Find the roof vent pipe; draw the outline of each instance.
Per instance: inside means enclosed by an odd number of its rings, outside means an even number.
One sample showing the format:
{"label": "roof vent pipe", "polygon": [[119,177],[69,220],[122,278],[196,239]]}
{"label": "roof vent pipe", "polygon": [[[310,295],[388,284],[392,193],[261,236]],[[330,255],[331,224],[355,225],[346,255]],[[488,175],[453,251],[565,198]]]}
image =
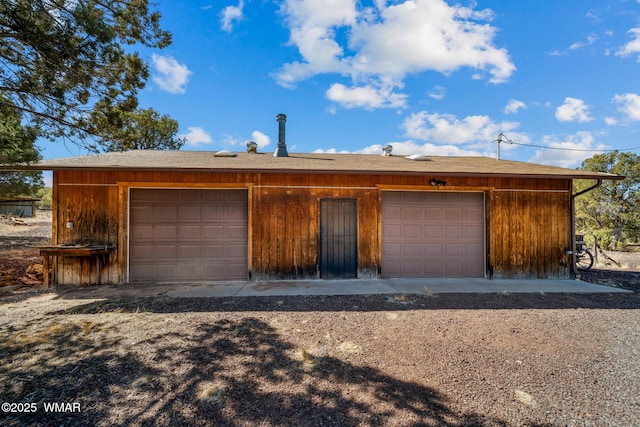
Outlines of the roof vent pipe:
{"label": "roof vent pipe", "polygon": [[383,156],[391,156],[391,153],[393,149],[392,145],[388,144],[387,144],[382,147],[383,152]]}
{"label": "roof vent pipe", "polygon": [[286,148],[285,137],[285,130],[286,114],[278,114],[277,119],[279,126],[278,139],[278,143],[276,149],[274,153],[274,157],[288,157],[288,153]]}
{"label": "roof vent pipe", "polygon": [[252,141],[248,141],[246,144],[247,149],[247,153],[249,153],[253,154],[257,153],[258,144],[256,142]]}

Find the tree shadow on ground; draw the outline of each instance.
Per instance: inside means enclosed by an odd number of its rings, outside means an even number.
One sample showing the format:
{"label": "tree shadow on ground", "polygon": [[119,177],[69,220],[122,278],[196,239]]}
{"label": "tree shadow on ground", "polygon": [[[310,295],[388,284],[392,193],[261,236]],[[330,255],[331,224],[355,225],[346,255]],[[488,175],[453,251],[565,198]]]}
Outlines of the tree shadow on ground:
{"label": "tree shadow on ground", "polygon": [[[116,387],[127,387],[132,383],[131,374],[157,376],[160,372],[133,355],[122,355],[113,350],[120,344],[120,339],[113,332],[91,322],[61,321],[48,321],[40,319],[17,329],[13,327],[4,328],[0,333],[0,394],[3,402],[20,404],[35,403],[30,412],[24,412],[18,407],[0,414],[0,425],[96,425],[97,421],[107,417],[110,409],[101,402],[113,400]],[[58,412],[45,412],[44,403],[80,403],[81,412],[72,413]]]}
{"label": "tree shadow on ground", "polygon": [[[352,365],[333,356],[309,354],[286,341],[273,327],[254,317],[236,321],[223,320],[205,325],[190,339],[186,351],[183,347],[170,349],[168,354],[183,350],[191,368],[185,375],[181,390],[191,390],[165,402],[160,411],[171,416],[174,421],[191,423],[193,416],[225,425],[249,425],[259,423],[270,425],[391,425],[395,424],[456,426],[461,425],[484,425],[484,417],[476,414],[458,414],[449,409],[445,397],[432,388],[390,377],[375,369]],[[194,414],[184,411],[190,401]],[[207,384],[212,389],[211,396],[206,397]],[[505,424],[492,418],[491,424]]]}
{"label": "tree shadow on ground", "polygon": [[[234,321],[226,319],[202,323],[194,331],[153,333],[127,351],[123,351],[119,332],[79,323],[72,319],[61,326],[28,325],[25,329],[8,331],[0,337],[0,363],[3,367],[1,395],[8,402],[36,402],[39,411],[29,414],[1,414],[0,424],[13,425],[271,425],[331,426],[375,425],[504,426],[507,422],[480,414],[452,410],[446,396],[427,386],[394,378],[374,368],[353,365],[328,352],[309,353],[287,341],[278,330],[256,317]],[[45,402],[80,402],[82,413],[45,413],[41,404]],[[29,333],[41,337],[30,341]]]}

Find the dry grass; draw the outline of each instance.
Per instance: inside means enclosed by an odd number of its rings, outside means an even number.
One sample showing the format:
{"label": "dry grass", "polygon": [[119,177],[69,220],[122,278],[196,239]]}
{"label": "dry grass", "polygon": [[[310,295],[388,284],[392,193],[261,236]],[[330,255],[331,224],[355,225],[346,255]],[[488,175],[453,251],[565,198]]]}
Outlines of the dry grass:
{"label": "dry grass", "polygon": [[352,342],[346,341],[344,342],[343,342],[338,346],[338,350],[342,352],[349,353],[360,353],[362,349],[361,346],[358,345]]}
{"label": "dry grass", "polygon": [[199,400],[209,403],[219,403],[223,400],[225,387],[219,383],[203,383],[198,387],[200,391],[199,391],[197,396]]}
{"label": "dry grass", "polygon": [[388,298],[387,301],[399,304],[407,304],[410,302],[406,294],[402,294],[398,295],[394,295]]}
{"label": "dry grass", "polygon": [[9,349],[20,351],[35,346],[54,342],[54,339],[62,335],[71,335],[77,332],[79,328],[77,324],[69,322],[62,323],[58,322],[53,322],[47,325],[44,325],[40,328],[30,328],[22,332],[15,334],[5,335],[0,338],[0,342]]}
{"label": "dry grass", "polygon": [[96,323],[95,322],[83,321],[81,323],[81,327],[84,334],[87,334],[92,331],[92,330],[96,325]]}
{"label": "dry grass", "polygon": [[314,366],[317,362],[317,358],[311,353],[304,348],[300,348],[299,352],[299,356],[304,365],[309,366]]}
{"label": "dry grass", "polygon": [[142,376],[135,379],[135,380],[131,382],[131,387],[134,388],[139,389],[143,389],[148,387],[153,384],[152,383],[148,376]]}

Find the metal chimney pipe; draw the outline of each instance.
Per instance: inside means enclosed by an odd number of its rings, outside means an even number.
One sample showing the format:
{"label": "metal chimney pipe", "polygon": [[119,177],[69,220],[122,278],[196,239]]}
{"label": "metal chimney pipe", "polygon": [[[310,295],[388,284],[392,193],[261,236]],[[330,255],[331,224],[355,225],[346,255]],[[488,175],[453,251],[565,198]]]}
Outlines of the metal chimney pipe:
{"label": "metal chimney pipe", "polygon": [[286,114],[277,114],[277,120],[279,125],[278,142],[276,149],[274,153],[274,157],[288,157],[288,153],[286,148],[285,137],[285,130]]}

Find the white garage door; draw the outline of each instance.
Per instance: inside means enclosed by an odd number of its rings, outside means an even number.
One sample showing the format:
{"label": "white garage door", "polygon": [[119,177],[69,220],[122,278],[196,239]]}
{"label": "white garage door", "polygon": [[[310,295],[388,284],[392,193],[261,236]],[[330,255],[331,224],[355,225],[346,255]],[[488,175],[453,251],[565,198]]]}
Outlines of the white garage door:
{"label": "white garage door", "polygon": [[444,192],[395,192],[389,191],[382,194],[382,246],[382,276],[387,277],[484,277],[485,268],[484,219],[484,193]]}
{"label": "white garage door", "polygon": [[246,190],[206,190],[132,189],[130,203],[130,281],[147,281],[151,280],[166,281],[220,280],[247,279],[247,240],[248,209]]}

